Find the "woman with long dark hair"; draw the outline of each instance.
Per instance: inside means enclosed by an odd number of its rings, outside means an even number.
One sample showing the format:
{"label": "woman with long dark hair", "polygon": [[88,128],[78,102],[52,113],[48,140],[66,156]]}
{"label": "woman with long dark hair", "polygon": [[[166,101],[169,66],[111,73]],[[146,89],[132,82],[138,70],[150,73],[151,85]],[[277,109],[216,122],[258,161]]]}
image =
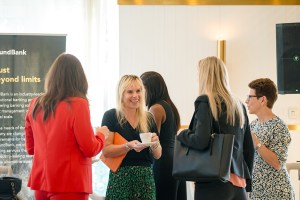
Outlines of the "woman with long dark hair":
{"label": "woman with long dark hair", "polygon": [[174,148],[174,143],[176,134],[180,127],[180,118],[179,113],[176,107],[170,97],[168,91],[166,84],[163,78],[159,73],[153,71],[149,71],[142,74],[141,77],[146,90],[146,104],[149,111],[153,114],[157,127],[160,140],[162,147],[162,155],[160,159],[155,161],[153,166],[155,179],[156,189],[156,196],[158,200],[182,200],[186,199],[186,186],[185,182],[180,181],[176,180],[172,177],[172,171]]}
{"label": "woman with long dark hair", "polygon": [[26,115],[25,128],[25,134],[26,150],[29,155],[33,155],[32,167],[29,178],[28,185],[34,191],[35,200],[63,200],[67,199],[78,200],[88,200],[89,194],[92,193],[92,157],[98,154],[104,146],[104,139],[109,133],[108,127],[101,127],[97,129],[97,133],[95,136],[90,120],[90,112],[87,97],[88,84],[81,63],[75,56],[63,53],[57,57],[47,74],[45,84],[45,93],[31,101]]}

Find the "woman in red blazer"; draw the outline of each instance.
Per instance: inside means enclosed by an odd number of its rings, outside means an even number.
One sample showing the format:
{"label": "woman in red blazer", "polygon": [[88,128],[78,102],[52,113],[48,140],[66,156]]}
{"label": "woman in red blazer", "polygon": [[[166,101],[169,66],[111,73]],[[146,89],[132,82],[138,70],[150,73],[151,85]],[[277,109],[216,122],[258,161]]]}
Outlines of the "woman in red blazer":
{"label": "woman in red blazer", "polygon": [[92,194],[92,157],[98,154],[103,148],[105,136],[110,132],[107,127],[98,128],[95,136],[90,121],[90,114],[88,101],[86,97],[88,86],[87,81],[81,63],[75,56],[68,54],[62,54],[56,58],[46,77],[45,86],[46,92],[42,95],[33,99],[30,103],[26,116],[25,123],[25,132],[26,150],[28,154],[33,155],[32,167],[28,183],[28,186],[34,191],[35,200],[87,200],[90,192]]}

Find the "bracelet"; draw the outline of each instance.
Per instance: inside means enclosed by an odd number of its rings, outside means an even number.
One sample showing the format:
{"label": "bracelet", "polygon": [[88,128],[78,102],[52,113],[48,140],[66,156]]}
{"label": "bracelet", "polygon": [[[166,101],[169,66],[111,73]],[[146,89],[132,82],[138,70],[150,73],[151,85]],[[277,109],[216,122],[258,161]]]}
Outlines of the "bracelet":
{"label": "bracelet", "polygon": [[130,151],[132,149],[128,146],[128,142],[124,144],[126,145],[125,146],[126,150]]}
{"label": "bracelet", "polygon": [[149,150],[151,151],[149,152],[152,152],[160,146],[162,145],[158,144],[153,148],[151,146]]}
{"label": "bracelet", "polygon": [[259,143],[255,146],[255,150],[257,151],[262,145],[263,144]]}

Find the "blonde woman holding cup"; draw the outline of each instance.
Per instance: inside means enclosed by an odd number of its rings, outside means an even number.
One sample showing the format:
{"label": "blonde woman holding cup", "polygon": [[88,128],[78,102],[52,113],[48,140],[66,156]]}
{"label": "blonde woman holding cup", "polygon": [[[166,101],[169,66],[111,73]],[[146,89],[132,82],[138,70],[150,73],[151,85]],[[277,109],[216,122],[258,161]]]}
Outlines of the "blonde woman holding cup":
{"label": "blonde woman holding cup", "polygon": [[[112,133],[107,137],[103,151],[104,157],[114,157],[127,154],[122,162],[120,167],[115,173],[110,170],[108,185],[106,195],[106,200],[114,200],[135,199],[152,200],[156,199],[155,194],[155,186],[152,168],[153,159],[159,159],[161,156],[162,149],[160,145],[155,122],[152,116],[147,110],[145,106],[145,92],[142,81],[138,76],[132,75],[124,75],[119,81],[117,97],[117,108],[106,111],[102,120],[102,125],[107,126]],[[113,145],[114,132],[117,132],[129,142],[121,145]],[[151,142],[147,144],[141,142],[140,133],[146,133],[151,132]]]}

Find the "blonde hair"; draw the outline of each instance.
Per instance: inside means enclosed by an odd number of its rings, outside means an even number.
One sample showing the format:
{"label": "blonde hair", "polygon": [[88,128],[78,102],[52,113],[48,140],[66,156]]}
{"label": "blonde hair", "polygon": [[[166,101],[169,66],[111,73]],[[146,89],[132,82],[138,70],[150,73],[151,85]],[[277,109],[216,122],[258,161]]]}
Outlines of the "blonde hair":
{"label": "blonde hair", "polygon": [[219,116],[221,112],[221,105],[222,101],[226,106],[227,112],[227,123],[234,125],[236,118],[236,114],[239,118],[239,123],[242,128],[245,121],[243,111],[242,103],[238,99],[234,97],[230,90],[229,81],[227,70],[223,61],[215,57],[208,57],[199,61],[198,65],[199,73],[199,95],[208,95],[209,102],[213,117],[217,121]]}
{"label": "blonde hair", "polygon": [[149,112],[147,112],[147,109],[145,103],[145,90],[142,81],[138,76],[134,75],[124,75],[120,80],[118,85],[117,104],[117,119],[121,126],[124,125],[127,121],[125,114],[125,107],[123,99],[124,97],[124,93],[128,87],[133,86],[131,85],[138,84],[141,88],[141,98],[139,99],[140,103],[140,105],[137,109],[137,117],[136,115],[138,122],[137,129],[141,132],[147,132],[150,130],[151,120],[150,122],[151,117]]}

